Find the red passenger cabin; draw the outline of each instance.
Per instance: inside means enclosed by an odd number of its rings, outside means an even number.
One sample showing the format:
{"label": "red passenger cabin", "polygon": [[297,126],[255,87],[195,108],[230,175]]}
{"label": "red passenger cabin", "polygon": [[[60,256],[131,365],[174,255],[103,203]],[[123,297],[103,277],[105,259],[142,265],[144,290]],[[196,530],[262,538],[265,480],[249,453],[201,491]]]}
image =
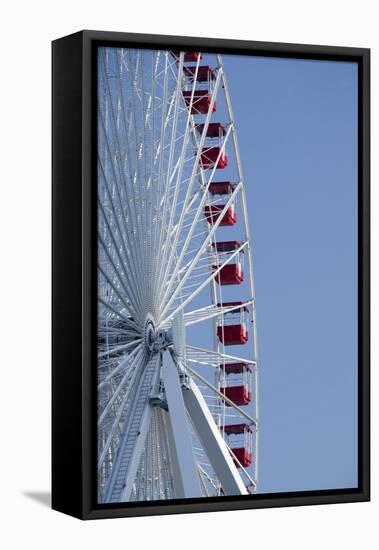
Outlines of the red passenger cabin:
{"label": "red passenger cabin", "polygon": [[[184,62],[194,62],[200,59],[200,61],[203,57],[202,53],[198,52],[185,52],[184,55]],[[181,52],[179,51],[172,51],[171,54],[178,60]]]}
{"label": "red passenger cabin", "polygon": [[237,467],[249,467],[252,463],[252,430],[250,426],[244,423],[239,424],[227,425],[222,428],[226,436],[226,441],[234,456],[234,461]]}
{"label": "red passenger cabin", "polygon": [[228,160],[227,156],[225,152],[221,152],[221,146],[213,146],[211,147],[203,147],[200,158],[200,164],[203,169],[210,169],[216,166],[216,169],[224,169],[228,164]]}
{"label": "red passenger cabin", "polygon": [[[226,153],[222,151],[223,139],[226,133],[225,126],[218,122],[209,124],[206,131],[206,140],[207,146],[202,148],[200,161],[201,167],[205,169],[212,168],[216,165],[216,169],[222,169],[226,167],[228,163],[228,159]],[[198,124],[196,128],[199,134],[203,133],[205,128],[205,124]]]}
{"label": "red passenger cabin", "polygon": [[[206,219],[209,224],[213,225],[218,219],[225,206],[223,203],[218,205],[206,205],[204,208],[204,214]],[[219,225],[222,226],[231,226],[235,224],[237,220],[236,215],[235,208],[232,204],[225,212]]]}
{"label": "red passenger cabin", "polygon": [[217,182],[212,182],[209,186],[208,190],[210,194],[214,196],[217,195],[226,195],[230,196],[234,190],[236,186],[229,181],[215,181]]}
{"label": "red passenger cabin", "polygon": [[[209,123],[207,129],[206,133],[206,137],[213,138],[220,138],[224,136],[225,136],[226,132],[225,126],[221,123],[217,122],[212,122],[214,123]],[[205,126],[205,124],[197,124],[196,127],[197,132],[201,135],[203,133]]]}
{"label": "red passenger cabin", "polygon": [[225,345],[244,345],[248,340],[247,320],[248,310],[247,306],[243,306],[243,302],[225,302],[222,304],[217,304],[218,307],[230,308],[234,306],[242,306],[240,307],[236,307],[231,311],[225,312],[217,324],[217,336],[220,342],[221,342]]}
{"label": "red passenger cabin", "polygon": [[[239,406],[243,406],[248,405],[251,401],[252,371],[248,364],[243,362],[236,363],[220,364],[219,366],[221,374],[221,383],[220,392],[222,393],[234,403]],[[231,406],[230,404],[226,402],[226,406]]]}
{"label": "red passenger cabin", "polygon": [[223,267],[218,272],[215,278],[216,282],[221,285],[237,285],[242,283],[244,279],[242,262],[243,260],[243,250],[239,250],[242,244],[238,241],[226,241],[224,242],[218,242],[212,243],[212,251],[215,261],[212,265],[213,272],[217,271],[219,265],[222,265],[231,255],[235,254],[230,262]]}
{"label": "red passenger cabin", "polygon": [[215,79],[215,75],[213,70],[208,66],[199,66],[196,75],[196,66],[184,66],[184,72],[188,78],[192,81],[196,80],[198,82],[208,82]]}
{"label": "red passenger cabin", "polygon": [[[191,114],[195,115],[202,114],[207,114],[211,103],[211,95],[209,90],[195,90],[192,105],[191,107],[191,102],[192,90],[183,90],[183,97],[187,108],[191,108]],[[213,105],[212,112],[216,112],[216,100]]]}
{"label": "red passenger cabin", "polygon": [[[233,193],[235,187],[230,181],[212,182],[209,186],[208,191],[212,198],[212,204],[206,205],[204,208],[204,214],[208,223],[213,224],[215,223],[223,210],[227,201]],[[237,221],[237,217],[234,204],[231,204],[223,216],[219,226],[233,226]],[[224,203],[214,204],[214,202],[218,201],[217,196],[225,196]]]}

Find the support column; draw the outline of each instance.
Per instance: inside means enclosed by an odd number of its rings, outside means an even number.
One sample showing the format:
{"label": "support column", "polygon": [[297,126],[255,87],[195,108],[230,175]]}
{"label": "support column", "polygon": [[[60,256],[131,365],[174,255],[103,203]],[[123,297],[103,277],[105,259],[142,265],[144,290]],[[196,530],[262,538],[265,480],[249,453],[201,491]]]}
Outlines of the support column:
{"label": "support column", "polygon": [[170,436],[174,458],[174,463],[175,491],[178,493],[177,498],[191,498],[203,496],[197,471],[197,467],[193,451],[189,423],[184,402],[178,369],[173,360],[170,353],[167,351],[163,353],[163,368],[162,372],[165,392],[168,406],[170,430]]}

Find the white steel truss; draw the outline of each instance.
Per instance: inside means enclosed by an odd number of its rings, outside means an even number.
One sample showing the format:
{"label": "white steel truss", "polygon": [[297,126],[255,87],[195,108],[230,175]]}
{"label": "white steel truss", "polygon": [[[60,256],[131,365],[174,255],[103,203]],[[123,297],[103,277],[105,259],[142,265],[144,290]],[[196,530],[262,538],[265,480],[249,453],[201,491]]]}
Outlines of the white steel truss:
{"label": "white steel truss", "polygon": [[[245,192],[250,183],[244,180],[228,86],[221,56],[210,54],[100,47],[98,53],[98,383],[98,502],[103,503],[246,494],[258,488],[258,357],[252,251]],[[227,337],[230,317],[235,316],[249,343],[242,341],[230,352]],[[246,380],[245,402],[240,402],[228,385],[239,368]],[[242,425],[246,446],[237,450],[232,440]],[[225,273],[242,272],[242,256],[244,260],[243,278],[224,284]],[[219,197],[213,189],[221,182],[227,182],[228,192]],[[221,123],[219,136],[214,133],[215,123]],[[218,213],[210,222],[206,212]],[[231,252],[221,247],[233,243]]]}

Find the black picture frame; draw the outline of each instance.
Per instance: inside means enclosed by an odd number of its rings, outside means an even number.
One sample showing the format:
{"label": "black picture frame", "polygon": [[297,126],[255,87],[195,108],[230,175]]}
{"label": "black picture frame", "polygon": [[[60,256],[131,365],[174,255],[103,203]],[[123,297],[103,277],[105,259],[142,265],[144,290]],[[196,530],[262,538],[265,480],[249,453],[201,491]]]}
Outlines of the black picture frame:
{"label": "black picture frame", "polygon": [[[370,205],[370,49],[308,45],[188,37],[152,35],[84,30],[52,42],[52,140],[53,226],[52,275],[53,279],[52,306],[52,508],[81,519],[113,518],[118,517],[308,505],[366,501],[370,498]],[[358,407],[359,486],[355,489],[324,490],[231,497],[96,505],[96,361],[96,154],[96,49],[100,44],[127,47],[195,50],[246,55],[325,60],[352,61],[358,64],[359,93],[358,158]]]}

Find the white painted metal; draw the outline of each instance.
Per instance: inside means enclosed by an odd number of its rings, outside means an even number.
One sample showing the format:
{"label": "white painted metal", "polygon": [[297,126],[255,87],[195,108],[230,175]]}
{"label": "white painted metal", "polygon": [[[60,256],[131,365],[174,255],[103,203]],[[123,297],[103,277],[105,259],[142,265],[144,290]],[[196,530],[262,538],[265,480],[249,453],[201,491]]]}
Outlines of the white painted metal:
{"label": "white painted metal", "polygon": [[173,442],[177,464],[177,477],[176,482],[177,486],[176,491],[185,498],[202,496],[197,467],[193,451],[192,444],[187,415],[183,398],[181,384],[178,367],[174,362],[169,352],[163,353],[163,362],[162,377],[164,385],[167,402]]}
{"label": "white painted metal", "polygon": [[[189,78],[183,51],[177,59],[171,52],[127,49],[99,48],[98,67],[98,469],[98,502],[163,499],[247,493],[246,484],[257,487],[258,420],[258,382],[255,302],[250,232],[248,224],[244,181],[229,93],[221,57],[207,54],[205,63],[198,59],[192,63],[195,79]],[[217,339],[216,325],[222,323],[224,314],[240,307],[216,306],[236,299],[214,279],[242,250],[247,257],[245,279],[240,299],[252,312],[253,345],[231,354]],[[254,370],[253,404],[240,408],[221,392],[220,377],[226,363],[245,362]],[[224,439],[223,424],[245,422],[253,426],[254,461],[252,467],[236,467]],[[224,202],[218,218],[210,225],[204,220],[204,206],[214,203],[209,193],[210,185],[221,178],[215,164],[225,151],[231,164],[223,178],[234,182],[234,191]],[[200,164],[202,147],[209,147],[206,134],[210,123],[219,120],[212,110],[217,103],[226,129],[214,167],[206,170]],[[214,79],[209,84],[209,109],[202,115],[192,115],[191,111],[196,102],[196,78],[201,64],[214,66]],[[227,257],[217,253],[210,257],[210,244],[218,240],[232,239],[236,229],[241,246]],[[214,342],[214,350],[208,350],[194,344],[189,337],[191,330],[203,331]],[[221,219],[232,205],[237,207],[238,222],[235,228],[221,228]],[[188,103],[183,100],[183,90],[191,94]],[[200,134],[196,126],[199,122],[204,125]]]}
{"label": "white painted metal", "polygon": [[[171,422],[169,412],[163,411],[165,418],[167,434],[168,445],[170,456],[170,462],[172,475],[173,491],[173,498],[185,498],[185,490],[183,481],[182,470],[180,466],[179,458],[176,449],[174,436]],[[191,450],[192,453],[192,447]]]}
{"label": "white painted metal", "polygon": [[[256,318],[255,300],[252,309],[253,343],[252,348],[253,354],[256,364],[254,371],[254,393],[255,415],[257,419],[259,416],[259,388],[258,365],[257,323]],[[234,127],[232,135],[234,153],[236,158],[238,174],[239,180],[244,181],[242,168],[242,164],[239,151],[237,133]],[[245,238],[247,242],[251,243],[251,239],[245,193],[242,189],[242,202]],[[229,120],[233,122],[234,118],[228,84],[225,76],[223,74],[223,80],[222,84],[224,90]],[[253,270],[253,258],[250,246],[250,252],[248,255],[249,269],[250,273],[249,284],[251,297],[255,298]],[[259,441],[259,435],[258,430],[255,436],[255,471],[254,478],[258,479]],[[222,59],[221,55],[217,55],[218,64],[222,66]]]}
{"label": "white painted metal", "polygon": [[[233,355],[227,354],[223,354],[217,351],[191,346],[187,346],[186,353],[187,361],[203,364],[211,366],[217,366],[221,362],[225,361],[230,363],[234,362],[238,362],[241,358]],[[255,365],[256,361],[244,358],[244,362],[251,365]]]}
{"label": "white painted metal", "polygon": [[225,495],[247,494],[247,490],[240,476],[227,447],[200,391],[194,382],[190,379],[188,384],[188,388],[183,389],[184,402],[191,418],[192,422],[211,464],[217,473]]}
{"label": "white painted metal", "polygon": [[202,381],[205,385],[212,389],[212,391],[218,395],[218,397],[227,403],[237,411],[241,416],[245,418],[248,422],[257,427],[258,424],[257,419],[252,417],[237,405],[230,399],[222,394],[222,393],[203,377],[192,369],[187,366],[188,371],[195,377]]}
{"label": "white painted metal", "polygon": [[175,315],[172,321],[172,336],[173,350],[178,361],[185,364],[186,358],[186,339],[184,318],[182,310]]}
{"label": "white painted metal", "polygon": [[125,428],[124,436],[119,449],[114,469],[107,488],[107,502],[129,501],[140,458],[145,444],[145,439],[149,428],[152,411],[152,407],[149,401],[149,397],[156,387],[159,371],[157,367],[159,363],[159,355],[154,355],[147,363],[141,374],[139,383],[137,387],[135,395],[130,396],[132,401],[130,405],[131,411],[128,424]]}

